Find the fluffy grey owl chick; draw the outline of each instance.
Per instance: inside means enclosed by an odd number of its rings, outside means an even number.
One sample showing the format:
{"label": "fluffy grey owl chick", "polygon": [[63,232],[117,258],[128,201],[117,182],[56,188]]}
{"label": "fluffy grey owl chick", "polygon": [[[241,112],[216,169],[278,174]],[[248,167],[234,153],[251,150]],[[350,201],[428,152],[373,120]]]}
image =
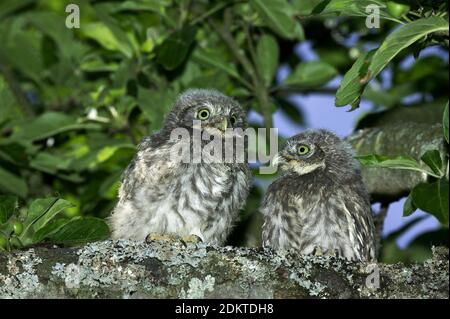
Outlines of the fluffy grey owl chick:
{"label": "fluffy grey owl chick", "polygon": [[351,146],[333,133],[326,130],[308,130],[290,138],[275,160],[282,172],[282,176],[277,179],[270,185],[263,201],[261,212],[264,216],[263,235],[263,245],[278,249],[294,249],[304,254],[320,251],[326,254],[336,255],[355,260],[376,260],[375,232],[368,193],[361,177],[358,164],[354,158]]}
{"label": "fluffy grey owl chick", "polygon": [[213,129],[221,135],[226,128],[246,128],[245,114],[237,102],[217,91],[200,89],[191,89],[180,95],[169,113],[161,130],[149,137],[143,139],[133,160],[125,172],[119,193],[119,200],[110,219],[113,239],[123,238],[143,240],[150,234],[163,234],[187,237],[194,235],[199,237],[202,241],[220,245],[224,243],[246,200],[251,181],[248,165],[244,163],[217,163],[193,162],[185,163],[171,159],[171,150],[187,141],[170,139],[171,131],[176,128],[183,128],[190,132],[190,146],[191,152],[193,143],[192,137],[195,130],[201,130],[192,124],[194,120],[201,121],[203,131]]}

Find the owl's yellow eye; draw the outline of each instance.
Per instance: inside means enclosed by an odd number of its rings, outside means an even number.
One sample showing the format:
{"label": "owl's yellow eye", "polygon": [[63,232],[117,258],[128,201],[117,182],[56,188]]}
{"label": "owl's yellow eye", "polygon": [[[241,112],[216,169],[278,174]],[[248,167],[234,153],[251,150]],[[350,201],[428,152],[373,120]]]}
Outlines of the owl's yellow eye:
{"label": "owl's yellow eye", "polygon": [[310,152],[310,148],[308,146],[304,145],[299,145],[297,148],[297,153],[300,155],[305,155],[309,153]]}
{"label": "owl's yellow eye", "polygon": [[210,112],[209,110],[205,108],[206,109],[200,109],[197,113],[197,119],[202,120],[207,120],[210,116]]}

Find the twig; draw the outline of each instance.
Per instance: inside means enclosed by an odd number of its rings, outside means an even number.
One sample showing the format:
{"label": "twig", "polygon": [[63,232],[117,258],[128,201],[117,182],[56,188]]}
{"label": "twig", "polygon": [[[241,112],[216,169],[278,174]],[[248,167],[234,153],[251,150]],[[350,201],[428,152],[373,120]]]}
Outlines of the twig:
{"label": "twig", "polygon": [[[241,64],[245,71],[251,78],[256,97],[261,106],[261,109],[263,114],[265,125],[267,129],[267,138],[269,138],[269,130],[273,125],[272,119],[272,115],[270,111],[270,106],[268,94],[263,81],[258,75],[255,70],[251,62],[240,49],[238,45],[235,41],[230,31],[219,24],[210,19],[209,22],[216,30],[225,43],[226,44],[237,61]],[[230,14],[228,8],[225,12],[225,17]]]}
{"label": "twig", "polygon": [[284,86],[285,85],[280,85],[272,88],[271,87],[270,94],[286,95],[298,93],[307,94],[324,94],[335,95],[337,91],[337,88],[333,88],[321,87],[316,88],[304,87],[292,85]]}
{"label": "twig", "polygon": [[191,27],[192,26],[196,24],[201,22],[217,12],[231,5],[233,5],[239,1],[233,2],[227,2],[225,1],[220,3],[203,14],[199,17],[194,19],[190,22]]}
{"label": "twig", "polygon": [[254,46],[250,32],[248,23],[245,23],[244,28],[246,36],[250,54],[251,58],[253,62],[253,66],[255,70],[255,72],[260,78],[260,76],[257,64],[256,50]]}
{"label": "twig", "polygon": [[252,79],[253,83],[256,78],[256,75],[253,68],[251,63],[247,58],[241,51],[230,32],[212,20],[209,20],[210,24],[215,28],[219,35],[223,40],[230,50],[233,55],[236,59],[241,64],[245,71],[249,74]]}
{"label": "twig", "polygon": [[432,36],[435,36],[448,38],[449,36],[449,30],[445,30],[441,31],[437,31],[432,33]]}

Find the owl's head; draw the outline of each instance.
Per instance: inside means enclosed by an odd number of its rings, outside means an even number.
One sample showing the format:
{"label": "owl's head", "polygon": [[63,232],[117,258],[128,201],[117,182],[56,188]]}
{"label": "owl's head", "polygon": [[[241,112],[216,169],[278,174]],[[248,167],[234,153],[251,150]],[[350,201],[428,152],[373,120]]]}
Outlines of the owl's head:
{"label": "owl's head", "polygon": [[341,177],[358,170],[358,164],[353,157],[353,151],[351,146],[336,135],[328,130],[320,129],[311,129],[303,132],[288,139],[276,159],[280,168],[284,172],[290,172],[302,175],[321,171]]}
{"label": "owl's head", "polygon": [[167,118],[165,125],[166,129],[172,129],[180,127],[190,129],[198,127],[193,123],[200,123],[202,130],[210,130],[213,134],[216,132],[223,132],[228,128],[241,128],[245,129],[246,125],[246,120],[245,113],[237,102],[231,98],[215,90],[203,89],[189,89],[179,96]]}

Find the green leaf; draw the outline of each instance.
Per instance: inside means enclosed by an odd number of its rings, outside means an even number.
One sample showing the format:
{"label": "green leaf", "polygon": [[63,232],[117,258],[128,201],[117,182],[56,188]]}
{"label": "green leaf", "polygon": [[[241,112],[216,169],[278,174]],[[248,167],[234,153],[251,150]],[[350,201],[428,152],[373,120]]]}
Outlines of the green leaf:
{"label": "green leaf", "polygon": [[[165,114],[169,109],[173,102],[175,98],[175,92],[168,90],[151,90],[145,89],[140,87],[138,93],[138,104],[144,115],[148,120],[151,124],[151,128],[154,130],[160,129],[162,127]],[[155,105],[158,105],[158,108],[155,108]]]}
{"label": "green leaf", "polygon": [[212,50],[195,50],[193,56],[193,60],[203,65],[219,69],[220,70],[237,79],[241,78],[233,64],[228,63],[228,61],[224,60],[221,55],[217,52]]}
{"label": "green leaf", "polygon": [[123,11],[135,11],[139,12],[144,11],[152,11],[160,14],[164,14],[164,7],[171,3],[167,1],[155,0],[146,0],[144,1],[122,1],[119,3],[107,3],[112,5],[108,11],[110,13],[115,13]]}
{"label": "green leaf", "polygon": [[175,32],[168,37],[156,50],[156,59],[157,63],[161,64],[166,70],[174,70],[184,62],[186,58],[190,48],[193,43],[195,39],[196,29],[195,27],[184,27],[184,28]]}
{"label": "green leaf", "polygon": [[114,17],[108,14],[107,10],[104,9],[103,5],[108,6],[108,2],[104,4],[100,3],[94,6],[95,13],[100,20],[111,32],[118,43],[117,49],[123,53],[127,58],[132,58],[134,50],[138,51],[138,49],[133,46],[134,34],[133,32],[127,32],[119,25],[119,21]]}
{"label": "green leaf", "polygon": [[430,17],[428,18],[423,18],[407,24],[392,33],[386,38],[373,56],[369,69],[370,77],[373,78],[401,51],[405,48],[429,34],[433,32],[449,30],[449,22],[443,18],[437,17]]}
{"label": "green leaf", "polygon": [[[70,168],[72,170],[80,172],[84,170],[95,171],[99,169],[101,164],[103,168],[108,169],[107,165],[109,161],[117,155],[121,156],[130,154],[134,154],[135,150],[135,146],[130,143],[124,143],[119,140],[110,140],[106,139],[103,145],[92,145],[92,149],[71,163]],[[114,166],[117,164],[109,163]]]}
{"label": "green leaf", "polygon": [[12,34],[7,38],[0,27],[0,40],[2,45],[0,45],[0,59],[8,65],[15,68],[38,84],[40,84],[42,78],[45,73],[42,51],[42,34],[35,32],[19,32]]}
{"label": "green leaf", "polygon": [[113,72],[118,70],[119,66],[117,63],[106,63],[102,61],[99,57],[93,57],[92,59],[83,61],[80,65],[80,69],[87,72]]}
{"label": "green leaf", "polygon": [[413,203],[411,193],[407,198],[404,204],[403,209],[403,215],[404,217],[409,216],[414,212],[416,211],[417,207],[415,207]]}
{"label": "green leaf", "polygon": [[0,111],[0,124],[1,124],[10,119],[15,119],[20,118],[21,114],[19,110],[19,105],[16,100],[13,94],[8,85],[0,74],[0,106],[1,104]]}
{"label": "green leaf", "polygon": [[278,66],[279,52],[278,44],[275,38],[271,35],[263,34],[259,40],[256,49],[256,64],[263,79],[266,86],[269,86],[273,80],[276,71]]}
{"label": "green leaf", "polygon": [[319,4],[323,2],[323,0],[306,0],[308,1],[302,0],[290,0],[291,4],[296,15],[303,16],[307,16],[311,15],[314,8]]}
{"label": "green leaf", "polygon": [[443,117],[443,125],[444,135],[447,142],[448,144],[449,142],[449,113],[448,109],[449,107],[449,103],[447,102],[444,112]]}
{"label": "green leaf", "polygon": [[57,215],[67,208],[73,207],[73,204],[63,199],[52,197],[48,198],[43,198],[34,200],[30,205],[28,211],[26,218],[24,222],[24,231],[20,237],[21,241],[25,244],[30,244],[31,236],[37,231],[43,227],[47,224]]}
{"label": "green leaf", "polygon": [[363,166],[370,167],[380,167],[392,169],[402,169],[416,171],[438,177],[440,177],[425,169],[412,157],[406,156],[385,156],[374,154],[369,155],[364,155],[355,157]]}
{"label": "green leaf", "polygon": [[56,14],[52,12],[39,11],[37,12],[33,12],[28,16],[31,23],[55,41],[62,56],[66,58],[70,58],[79,54],[81,49],[80,44],[73,39],[73,31],[65,27],[65,16]]}
{"label": "green leaf", "polygon": [[300,63],[290,75],[283,81],[282,85],[297,85],[303,87],[311,87],[320,86],[325,84],[333,78],[337,74],[337,70],[332,66],[324,62],[320,61],[312,61]]}
{"label": "green leaf", "polygon": [[431,169],[434,173],[441,177],[442,177],[444,173],[442,169],[442,161],[440,153],[438,150],[429,150],[422,155],[421,160],[427,164]]}
{"label": "green leaf", "polygon": [[92,22],[83,24],[83,27],[79,29],[81,34],[86,37],[94,40],[107,50],[116,51],[122,52],[126,57],[131,58],[133,53],[131,46],[128,41],[124,42],[119,39],[117,34],[108,26],[104,23],[100,22]]}
{"label": "green leaf", "polygon": [[69,172],[74,169],[73,164],[76,159],[72,156],[59,156],[49,153],[43,151],[38,153],[36,157],[31,160],[29,164],[33,169],[54,175],[62,179],[70,181],[75,183],[79,183],[83,181],[83,179],[79,174]]}
{"label": "green leaf", "polygon": [[39,152],[35,158],[30,161],[30,166],[34,168],[48,173],[53,174],[60,170],[68,170],[73,159],[71,158],[64,158],[50,153],[44,152]]}
{"label": "green leaf", "polygon": [[423,183],[418,185],[413,189],[411,193],[412,199],[414,206],[435,216],[440,222],[444,226],[448,227],[449,217],[449,181],[443,178],[433,183]]}
{"label": "green leaf", "polygon": [[[15,142],[11,142],[10,140],[4,140],[0,142],[0,159],[15,165],[19,163],[26,165],[28,160],[27,148],[19,143]],[[32,154],[32,150],[28,150]]]}
{"label": "green leaf", "polygon": [[122,170],[118,170],[118,171],[111,173],[102,183],[99,188],[98,192],[101,197],[104,198],[108,199],[113,200],[117,197],[118,191],[120,187],[121,178],[122,174]]}
{"label": "green leaf", "polygon": [[410,6],[405,4],[400,3],[395,1],[388,1],[387,4],[387,8],[390,14],[391,13],[394,17],[398,18],[402,17],[405,14],[410,10]]}
{"label": "green leaf", "polygon": [[70,221],[68,218],[61,218],[55,220],[48,223],[37,231],[33,236],[32,239],[32,243],[37,243],[41,242],[48,237],[54,234],[62,227]]}
{"label": "green leaf", "polygon": [[73,245],[86,243],[88,242],[106,239],[109,235],[109,229],[107,223],[103,219],[92,217],[74,217],[55,232],[48,235],[47,237],[48,241],[57,244]]}
{"label": "green leaf", "polygon": [[42,198],[34,200],[30,205],[28,209],[27,216],[25,222],[26,225],[30,225],[32,224],[54,205],[58,199],[59,198],[53,197],[50,197],[46,198]]}
{"label": "green leaf", "polygon": [[[208,72],[206,72],[187,83],[186,87],[207,88],[211,89],[215,89],[219,91],[225,91],[229,88],[230,80],[228,76],[223,72],[217,69],[215,70],[211,70]],[[241,89],[244,90],[246,89]]]}
{"label": "green leaf", "polygon": [[376,0],[329,0],[327,1],[323,1],[320,3],[312,10],[312,14],[317,15],[333,15],[349,17],[365,17],[371,14],[373,14],[373,10],[366,10],[372,6],[376,6],[379,10],[381,20],[382,19],[386,19],[398,22],[400,22],[386,10],[386,6],[384,1]]}
{"label": "green leaf", "polygon": [[449,29],[448,21],[440,17],[429,17],[420,19],[405,25],[390,34],[384,41],[378,49],[360,57],[344,77],[336,96],[336,106],[341,106],[351,104],[354,108],[358,108],[360,97],[369,81],[378,75],[397,54],[407,47],[431,33],[438,31],[445,31]]}
{"label": "green leaf", "polygon": [[25,245],[31,244],[31,237],[33,234],[33,224],[40,218],[50,210],[53,205],[57,202],[58,198],[52,197],[47,198],[43,198],[37,199],[32,202],[28,208],[26,217],[23,223],[24,227],[24,231],[22,233],[19,237],[21,241]]}
{"label": "green leaf", "polygon": [[13,0],[2,0],[0,3],[0,20],[1,22],[4,18],[4,17],[14,12],[15,11],[20,9],[28,5],[33,2],[35,1],[33,0],[23,0],[19,1]]}
{"label": "green leaf", "polygon": [[135,145],[130,143],[117,143],[114,145],[104,146],[95,153],[94,151],[92,155],[95,155],[94,161],[88,164],[90,168],[96,167],[98,164],[106,163],[113,158],[119,153],[119,156],[127,156],[124,154],[134,153],[136,149]]}
{"label": "green leaf", "polygon": [[17,140],[28,141],[30,142],[39,140],[64,132],[72,130],[89,129],[98,129],[100,126],[96,124],[88,123],[77,123],[76,118],[63,113],[51,112],[47,112],[30,121],[16,128],[11,137],[12,140]]}
{"label": "green leaf", "polygon": [[118,149],[118,147],[116,146],[105,146],[98,152],[96,157],[97,161],[98,162],[100,163],[105,161],[112,157],[114,154]]}
{"label": "green leaf", "polygon": [[296,38],[301,39],[303,38],[303,31],[299,22],[297,22],[293,16],[293,9],[288,1],[280,0],[273,0],[269,1],[259,0],[251,0],[250,3],[254,9],[271,29],[281,36],[288,39],[292,39]]}
{"label": "green leaf", "polygon": [[18,206],[18,199],[16,196],[8,195],[1,195],[0,198],[0,224],[5,223],[9,220],[9,219],[14,213]]}
{"label": "green leaf", "polygon": [[344,76],[338,89],[336,94],[335,105],[339,107],[340,106],[344,106],[350,104],[358,103],[361,95],[364,92],[365,84],[367,81],[367,75],[369,66],[372,58],[376,50],[373,50],[368,52],[361,55],[355,62],[350,69]]}
{"label": "green leaf", "polygon": [[[33,224],[33,228],[35,232],[42,228],[57,215],[63,211],[64,209],[74,207],[74,205],[68,201],[60,198],[50,206],[41,217],[38,218]],[[31,207],[30,205],[30,209],[31,211]]]}
{"label": "green leaf", "polygon": [[9,193],[15,194],[23,198],[25,198],[28,192],[28,187],[25,181],[20,177],[8,171],[0,166],[0,189],[2,189]]}

